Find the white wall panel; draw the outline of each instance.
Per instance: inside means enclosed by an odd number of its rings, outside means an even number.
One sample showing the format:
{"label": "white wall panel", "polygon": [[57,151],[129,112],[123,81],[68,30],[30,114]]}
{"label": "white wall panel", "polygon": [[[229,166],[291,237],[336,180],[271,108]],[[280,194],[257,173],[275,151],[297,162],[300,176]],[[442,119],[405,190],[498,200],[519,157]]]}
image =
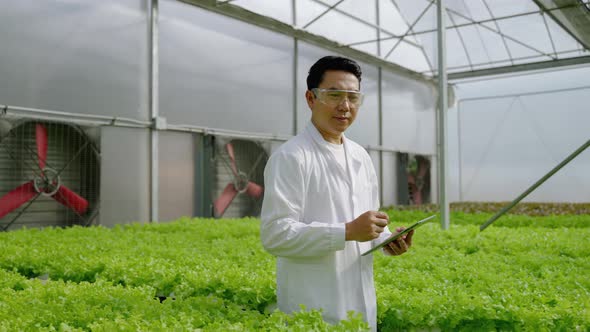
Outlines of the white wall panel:
{"label": "white wall panel", "polygon": [[[549,71],[481,80],[468,80],[456,83],[457,106],[449,110],[449,194],[452,201],[509,201],[517,197],[585,142],[588,138],[590,116],[587,99],[590,94],[590,67],[585,66],[553,71]],[[522,201],[565,202],[590,202],[590,150],[587,149],[529,195]]]}
{"label": "white wall panel", "polygon": [[436,150],[435,140],[436,130],[435,118],[436,94],[432,86],[404,78],[384,71],[382,87],[383,91],[383,145],[399,151],[430,155],[435,154]]}
{"label": "white wall panel", "polygon": [[[453,125],[449,131],[453,133],[449,149],[453,154],[453,164],[457,166],[452,178],[453,194],[456,199],[466,201],[506,201],[514,199],[547,173],[588,140],[588,107],[584,100],[590,91],[590,88],[553,93],[468,100],[461,101],[459,111],[453,110]],[[590,150],[586,150],[524,199],[525,201],[548,202],[590,202],[590,176],[588,172],[590,168]],[[460,137],[457,132],[458,121],[460,121]]]}
{"label": "white wall panel", "polygon": [[383,206],[389,206],[399,203],[398,190],[398,181],[396,176],[397,162],[397,157],[396,153],[390,152],[383,152],[383,169],[384,169],[382,182],[381,184],[383,192],[383,196],[381,204]]}
{"label": "white wall panel", "polygon": [[160,113],[171,123],[286,135],[292,134],[293,122],[292,76],[293,42],[291,38],[272,32],[186,4],[174,1],[161,1],[160,9]]}
{"label": "white wall panel", "polygon": [[149,221],[150,183],[149,171],[150,159],[149,146],[150,138],[148,130],[116,127],[102,127],[101,132],[101,177],[100,192],[101,198],[100,213],[99,217],[101,225],[111,226],[115,224],[133,222],[144,222]]}
{"label": "white wall panel", "polygon": [[196,145],[197,139],[195,135],[190,133],[164,132],[159,132],[159,139],[159,218],[160,221],[167,221],[177,219],[183,216],[193,216],[195,212],[195,195],[196,189],[195,177]]}
{"label": "white wall panel", "polygon": [[141,0],[61,1],[44,1],[20,0],[16,1],[3,1],[0,13],[0,39],[2,43],[0,61],[0,104],[47,109],[78,113],[128,117],[142,119],[148,118],[147,103],[147,42],[148,38],[146,1]]}

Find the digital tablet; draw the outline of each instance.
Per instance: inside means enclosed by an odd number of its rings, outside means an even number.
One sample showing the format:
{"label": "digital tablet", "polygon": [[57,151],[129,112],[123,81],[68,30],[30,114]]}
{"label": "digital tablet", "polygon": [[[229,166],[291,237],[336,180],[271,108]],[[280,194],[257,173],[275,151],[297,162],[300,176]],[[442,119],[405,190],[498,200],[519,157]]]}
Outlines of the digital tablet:
{"label": "digital tablet", "polygon": [[400,237],[408,233],[412,230],[417,228],[426,223],[435,217],[437,215],[433,215],[419,221],[408,227],[399,233],[393,235],[387,239],[385,241],[374,247],[362,254],[362,256],[364,256],[374,251],[382,248],[393,241],[394,241]]}

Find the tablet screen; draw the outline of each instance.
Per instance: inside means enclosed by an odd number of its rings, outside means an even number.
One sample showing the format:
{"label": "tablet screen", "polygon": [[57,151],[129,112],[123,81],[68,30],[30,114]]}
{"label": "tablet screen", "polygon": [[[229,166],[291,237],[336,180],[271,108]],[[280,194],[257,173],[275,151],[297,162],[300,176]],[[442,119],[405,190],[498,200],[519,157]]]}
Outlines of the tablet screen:
{"label": "tablet screen", "polygon": [[362,256],[364,256],[370,253],[383,247],[402,236],[408,233],[412,230],[415,229],[433,219],[436,215],[433,215],[419,221],[408,227],[401,232],[394,235],[393,235],[378,245],[374,247],[362,254]]}

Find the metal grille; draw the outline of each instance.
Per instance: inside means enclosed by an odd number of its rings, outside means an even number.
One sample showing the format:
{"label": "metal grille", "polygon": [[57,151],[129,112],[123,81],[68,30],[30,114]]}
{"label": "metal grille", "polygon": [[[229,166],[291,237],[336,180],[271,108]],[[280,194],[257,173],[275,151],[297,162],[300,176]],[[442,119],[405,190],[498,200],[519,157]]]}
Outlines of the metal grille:
{"label": "metal grille", "polygon": [[[7,132],[3,132],[0,138],[0,202],[6,210],[11,200],[6,198],[14,189],[48,176],[42,174],[51,174],[55,186],[44,191],[43,188],[35,188],[34,196],[0,218],[0,231],[26,227],[90,225],[96,216],[99,193],[99,154],[95,145],[79,127],[60,123],[42,122],[20,122]],[[71,207],[71,196],[61,195],[61,191],[51,194],[52,189],[58,189],[62,187],[70,190],[87,202],[87,208],[81,213]],[[40,144],[47,146],[44,166],[38,149]],[[40,125],[46,132],[39,137],[38,129]],[[56,197],[66,201],[66,204],[61,204]],[[11,198],[16,198],[14,193]]]}
{"label": "metal grille", "polygon": [[[234,176],[231,166],[231,159],[228,154],[226,147],[228,143],[233,146],[235,157],[235,161],[238,171],[247,174],[248,180],[264,187],[264,168],[268,159],[268,143],[238,139],[228,140],[218,139],[219,144],[217,144],[215,154],[215,186],[213,196],[214,200],[220,196],[227,184],[235,181]],[[223,218],[239,218],[249,216],[259,216],[263,197],[253,198],[245,193],[241,193],[236,196],[232,202],[222,215]]]}

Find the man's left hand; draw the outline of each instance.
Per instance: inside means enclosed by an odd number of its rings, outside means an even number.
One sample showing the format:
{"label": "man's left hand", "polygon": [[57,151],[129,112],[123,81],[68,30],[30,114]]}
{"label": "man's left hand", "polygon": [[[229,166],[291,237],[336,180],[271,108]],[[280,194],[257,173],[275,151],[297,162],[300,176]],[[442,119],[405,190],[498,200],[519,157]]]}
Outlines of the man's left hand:
{"label": "man's left hand", "polygon": [[[400,255],[404,253],[411,247],[412,243],[412,237],[414,233],[414,229],[407,234],[394,241],[390,243],[384,247],[385,251],[391,255]],[[404,227],[399,227],[395,230],[398,233],[404,230]]]}

